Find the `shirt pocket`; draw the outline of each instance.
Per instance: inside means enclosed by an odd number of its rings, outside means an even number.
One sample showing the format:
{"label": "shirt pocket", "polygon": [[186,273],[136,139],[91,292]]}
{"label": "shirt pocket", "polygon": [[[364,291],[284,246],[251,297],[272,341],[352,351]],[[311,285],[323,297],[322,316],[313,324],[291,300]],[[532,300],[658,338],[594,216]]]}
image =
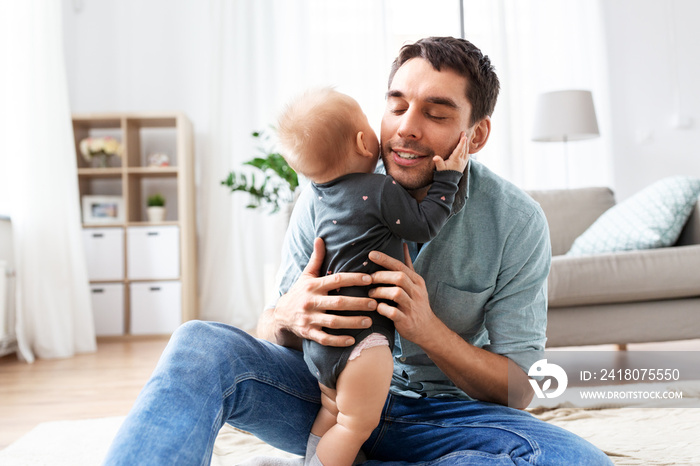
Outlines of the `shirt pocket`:
{"label": "shirt pocket", "polygon": [[435,314],[451,329],[467,340],[474,336],[482,330],[484,323],[484,306],[492,295],[495,285],[479,292],[475,292],[458,289],[444,282],[438,282],[436,294],[432,300],[432,307]]}

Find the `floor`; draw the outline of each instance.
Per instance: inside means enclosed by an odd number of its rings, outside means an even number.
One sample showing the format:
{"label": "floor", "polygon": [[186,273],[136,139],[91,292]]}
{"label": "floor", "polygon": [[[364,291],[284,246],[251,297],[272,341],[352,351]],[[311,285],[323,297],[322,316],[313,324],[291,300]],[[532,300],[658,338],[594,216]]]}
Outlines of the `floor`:
{"label": "floor", "polygon": [[[97,353],[79,355],[72,358],[60,360],[38,360],[32,365],[21,362],[13,355],[0,358],[0,450],[29,431],[41,422],[126,415],[141,389],[149,377],[167,342],[165,338],[155,339],[99,341]],[[628,350],[655,350],[700,351],[700,340],[688,340],[679,342],[639,344],[630,344]],[[614,344],[594,347],[576,348],[576,350],[615,350]]]}
{"label": "floor", "polygon": [[157,339],[121,341],[117,340],[99,341],[97,353],[78,355],[72,358],[57,360],[38,360],[31,364],[20,362],[13,354],[0,358],[0,449],[4,448],[42,422],[61,420],[82,419],[126,415],[153,370],[167,342],[166,337]]}

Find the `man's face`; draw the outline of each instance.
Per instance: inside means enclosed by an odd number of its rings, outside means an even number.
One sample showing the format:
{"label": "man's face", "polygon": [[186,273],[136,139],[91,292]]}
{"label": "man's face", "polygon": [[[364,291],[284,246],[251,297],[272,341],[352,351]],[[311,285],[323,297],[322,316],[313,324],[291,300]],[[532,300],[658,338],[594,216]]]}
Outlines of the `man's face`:
{"label": "man's face", "polygon": [[469,140],[470,133],[468,124],[471,111],[471,106],[466,97],[466,79],[448,68],[437,72],[427,60],[420,58],[413,58],[405,63],[396,71],[387,95],[387,104],[381,125],[381,140],[382,158],[388,173],[408,190],[420,190],[428,187],[432,183],[434,167],[433,156],[438,155],[446,160],[456,146],[461,132],[466,131]]}

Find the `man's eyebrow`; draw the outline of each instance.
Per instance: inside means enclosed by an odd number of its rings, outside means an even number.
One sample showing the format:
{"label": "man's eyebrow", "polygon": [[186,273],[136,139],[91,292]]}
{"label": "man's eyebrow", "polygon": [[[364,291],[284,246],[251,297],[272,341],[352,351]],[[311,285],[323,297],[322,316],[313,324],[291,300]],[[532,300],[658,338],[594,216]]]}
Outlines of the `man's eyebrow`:
{"label": "man's eyebrow", "polygon": [[433,104],[446,106],[454,109],[458,109],[459,107],[456,102],[455,102],[451,99],[443,97],[427,97],[426,101]]}
{"label": "man's eyebrow", "polygon": [[[459,105],[453,100],[445,97],[433,96],[425,99],[426,102],[437,105],[442,105],[454,109],[459,109]],[[399,90],[389,90],[386,95],[386,98],[403,98],[405,97],[404,93]]]}

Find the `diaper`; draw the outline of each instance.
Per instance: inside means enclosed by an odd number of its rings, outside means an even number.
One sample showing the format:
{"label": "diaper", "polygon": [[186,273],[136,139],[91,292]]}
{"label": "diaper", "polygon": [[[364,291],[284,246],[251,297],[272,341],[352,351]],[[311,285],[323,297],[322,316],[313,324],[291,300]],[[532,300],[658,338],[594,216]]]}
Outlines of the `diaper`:
{"label": "diaper", "polygon": [[354,347],[348,359],[350,362],[360,356],[361,352],[366,349],[375,347],[380,346],[390,346],[389,342],[385,335],[375,332],[370,335]]}

